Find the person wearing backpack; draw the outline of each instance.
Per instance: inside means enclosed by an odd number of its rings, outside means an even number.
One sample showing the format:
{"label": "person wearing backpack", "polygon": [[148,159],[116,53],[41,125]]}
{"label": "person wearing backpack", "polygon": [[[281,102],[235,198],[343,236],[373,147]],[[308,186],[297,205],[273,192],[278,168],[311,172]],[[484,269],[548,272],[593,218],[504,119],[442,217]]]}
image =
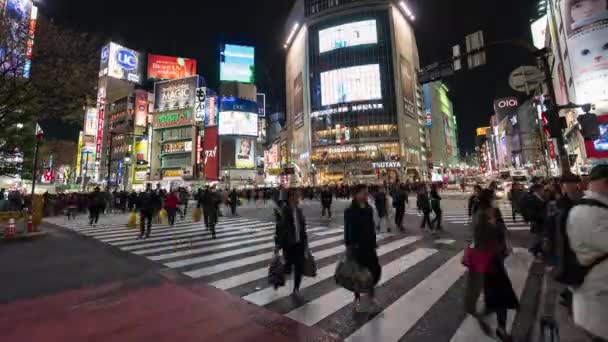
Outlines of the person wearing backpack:
{"label": "person wearing backpack", "polygon": [[572,264],[571,276],[565,279],[573,289],[573,316],[575,324],[588,333],[594,341],[608,341],[608,326],[607,322],[608,312],[608,165],[597,165],[590,172],[589,190],[585,195],[571,210],[567,220],[567,241],[578,262]]}

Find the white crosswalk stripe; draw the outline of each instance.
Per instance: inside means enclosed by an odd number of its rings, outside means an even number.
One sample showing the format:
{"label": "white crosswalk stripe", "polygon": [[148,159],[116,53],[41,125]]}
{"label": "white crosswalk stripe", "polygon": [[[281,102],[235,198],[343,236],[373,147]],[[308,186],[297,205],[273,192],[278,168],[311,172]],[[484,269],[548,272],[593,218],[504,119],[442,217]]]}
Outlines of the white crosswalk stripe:
{"label": "white crosswalk stripe", "polygon": [[[508,230],[515,231],[529,231],[530,227],[528,223],[524,222],[523,218],[518,214],[516,215],[515,220],[513,219],[511,205],[507,202],[501,202],[497,205],[503,215],[503,219]],[[442,221],[456,224],[469,225],[471,221],[466,208],[451,208],[442,212]],[[420,225],[423,215],[414,207],[408,207],[405,214],[420,217],[420,221],[415,223]],[[434,218],[434,214],[431,214],[431,218]]]}
{"label": "white crosswalk stripe", "polygon": [[[295,300],[291,296],[293,281],[289,276],[286,285],[275,289],[267,283],[268,265],[274,255],[275,223],[239,217],[221,217],[216,229],[216,239],[212,239],[211,234],[202,223],[194,223],[189,217],[170,228],[165,224],[153,224],[151,237],[138,241],[139,230],[126,227],[128,215],[102,216],[98,227],[90,227],[85,218],[69,222],[63,218],[52,218],[47,221],[130,254],[136,255],[178,272],[187,277],[240,296],[248,302],[274,310],[308,326],[318,326],[337,337],[350,341],[398,341],[415,331],[425,316],[436,306],[444,303],[448,290],[462,288],[466,270],[461,264],[463,244],[449,238],[435,239],[428,235],[403,235],[399,233],[383,233],[377,235],[377,252],[382,268],[382,275],[377,285],[379,296],[391,293],[391,297],[383,302],[380,313],[351,321],[344,328],[340,319],[354,308],[352,293],[336,285],[333,279],[337,261],[344,255],[343,226],[324,226],[310,225],[307,229],[310,247],[318,265],[316,277],[304,277],[300,287],[302,300]],[[516,249],[514,255],[507,259],[506,266],[517,295],[522,295],[533,258],[524,250]],[[448,337],[440,340],[461,341],[490,341],[482,334],[476,321],[468,317],[454,325]],[[467,224],[468,219],[466,212],[444,212],[445,221]],[[512,221],[510,209],[503,209],[508,229],[516,229],[525,225]],[[404,279],[408,279],[408,289],[400,286]],[[509,326],[514,322],[512,313],[509,317]],[[407,214],[418,215],[411,208]]]}

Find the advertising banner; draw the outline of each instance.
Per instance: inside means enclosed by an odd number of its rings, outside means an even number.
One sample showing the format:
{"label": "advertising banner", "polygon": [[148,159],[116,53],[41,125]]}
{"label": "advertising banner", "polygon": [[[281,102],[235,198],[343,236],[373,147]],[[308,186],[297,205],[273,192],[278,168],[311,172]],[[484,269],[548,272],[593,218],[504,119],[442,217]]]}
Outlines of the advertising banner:
{"label": "advertising banner", "polygon": [[247,169],[254,168],[255,165],[254,160],[255,140],[251,138],[237,138],[236,141],[235,158],[235,162],[236,168],[243,169]]}
{"label": "advertising banner", "polygon": [[256,112],[252,113],[229,111],[227,112],[220,112],[219,117],[219,135],[231,135],[250,136],[257,137],[258,133],[258,116]]}
{"label": "advertising banner", "polygon": [[118,79],[136,83],[141,83],[143,79],[143,62],[141,58],[141,54],[135,50],[129,49],[118,44],[112,42],[102,48],[101,56],[100,71],[100,76],[107,76]]}
{"label": "advertising banner", "polygon": [[204,129],[203,151],[204,155],[203,162],[203,172],[207,179],[218,179],[218,152],[217,154],[218,146],[218,127],[208,127]]}
{"label": "advertising banner", "polygon": [[400,58],[400,78],[402,91],[402,95],[404,103],[405,110],[405,114],[415,119],[417,115],[416,113],[415,86],[415,81],[414,70],[409,60],[402,56]]}
{"label": "advertising banner", "polygon": [[531,29],[533,41],[534,46],[539,49],[543,49],[545,46],[546,38],[548,23],[548,19],[547,15],[543,15],[543,16],[535,21],[531,25]]}
{"label": "advertising banner", "polygon": [[244,83],[255,83],[255,51],[254,47],[234,45],[226,44],[221,54],[220,75],[220,81],[234,81]]}
{"label": "advertising banner", "polygon": [[370,64],[357,66],[342,68],[321,73],[321,91],[322,105],[324,106],[341,103],[346,103],[358,101],[373,100],[382,99],[380,73],[379,64]]}
{"label": "advertising banner", "polygon": [[148,148],[149,146],[148,140],[146,138],[138,137],[136,140],[134,148],[135,154],[135,159],[136,163],[147,163]]}
{"label": "advertising banner", "polygon": [[173,112],[161,113],[156,114],[154,118],[154,127],[155,129],[172,127],[190,125],[194,124],[193,117],[192,108],[187,110],[177,111]]}
{"label": "advertising banner", "polygon": [[497,113],[497,118],[499,122],[505,117],[510,114],[516,112],[519,105],[517,97],[509,97],[505,98],[498,99],[494,101],[494,108],[496,115]]}
{"label": "advertising banner", "polygon": [[195,115],[195,121],[198,122],[203,122],[205,118],[206,107],[206,103],[207,101],[206,96],[207,88],[205,87],[200,87],[196,89]]}
{"label": "advertising banner", "polygon": [[135,90],[136,101],[135,116],[134,122],[135,126],[142,127],[147,127],[148,105],[148,92],[144,90]]}
{"label": "advertising banner", "polygon": [[366,20],[357,22],[345,24],[325,29],[319,31],[319,54],[337,49],[350,47],[360,45],[377,43],[377,35],[376,20]]}
{"label": "advertising banner", "polygon": [[97,126],[98,115],[98,111],[96,107],[89,107],[86,109],[85,118],[84,131],[84,135],[93,136],[95,136],[97,132],[98,127]]}
{"label": "advertising banner", "polygon": [[179,142],[167,143],[163,144],[162,149],[162,153],[178,153],[191,152],[192,150],[192,141],[187,141],[183,142]]}
{"label": "advertising banner", "polygon": [[257,97],[258,109],[258,113],[260,117],[265,117],[266,115],[266,95],[263,93],[259,93],[255,96]]}
{"label": "advertising banner", "polygon": [[300,72],[293,82],[293,114],[296,119],[295,120],[294,124],[296,130],[304,125],[303,116],[303,92],[302,73]]}
{"label": "advertising banner", "polygon": [[190,108],[194,108],[196,100],[196,92],[198,85],[198,76],[155,83],[155,111],[163,111]]}
{"label": "advertising banner", "polygon": [[606,0],[563,0],[562,5],[562,16],[567,37],[567,43],[571,60],[572,71],[576,96],[576,103],[590,103],[595,105],[597,114],[603,114],[608,112],[608,87],[606,86],[608,78],[608,57],[606,53],[606,37],[608,37],[608,4]]}
{"label": "advertising banner", "polygon": [[217,126],[218,120],[218,97],[216,96],[207,96],[207,100],[205,117],[204,124],[205,127],[213,127]]}
{"label": "advertising banner", "polygon": [[235,111],[253,113],[259,113],[259,107],[257,102],[239,98],[233,97],[222,97],[220,101],[220,112],[229,111]]}
{"label": "advertising banner", "polygon": [[147,73],[149,79],[166,80],[173,79],[177,79],[195,76],[197,71],[197,64],[196,60],[192,59],[178,57],[148,54],[148,68]]}

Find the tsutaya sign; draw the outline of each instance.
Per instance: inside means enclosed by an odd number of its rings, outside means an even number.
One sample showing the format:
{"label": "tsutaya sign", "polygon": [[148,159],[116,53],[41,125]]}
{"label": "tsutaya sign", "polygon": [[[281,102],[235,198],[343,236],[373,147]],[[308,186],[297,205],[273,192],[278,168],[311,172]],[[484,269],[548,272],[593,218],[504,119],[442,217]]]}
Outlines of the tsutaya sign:
{"label": "tsutaya sign", "polygon": [[400,162],[398,161],[394,161],[396,162],[378,162],[372,163],[373,168],[376,169],[395,168],[401,168],[402,166]]}

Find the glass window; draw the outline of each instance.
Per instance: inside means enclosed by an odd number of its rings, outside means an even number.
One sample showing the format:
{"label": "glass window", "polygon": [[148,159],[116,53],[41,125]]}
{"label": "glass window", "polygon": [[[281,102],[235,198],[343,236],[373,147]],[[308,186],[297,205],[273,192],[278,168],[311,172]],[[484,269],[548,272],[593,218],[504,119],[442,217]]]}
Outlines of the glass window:
{"label": "glass window", "polygon": [[192,128],[190,127],[177,127],[179,128],[174,128],[166,129],[162,131],[162,140],[165,141],[170,140],[187,139],[191,139],[192,137]]}

